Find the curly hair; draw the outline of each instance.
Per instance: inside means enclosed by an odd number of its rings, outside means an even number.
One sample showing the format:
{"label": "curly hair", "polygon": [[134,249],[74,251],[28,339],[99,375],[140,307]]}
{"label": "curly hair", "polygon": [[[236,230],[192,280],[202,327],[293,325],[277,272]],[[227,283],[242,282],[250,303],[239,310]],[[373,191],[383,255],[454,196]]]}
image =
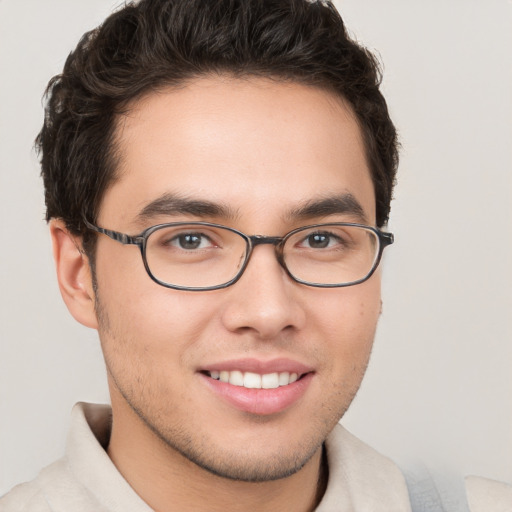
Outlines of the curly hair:
{"label": "curly hair", "polygon": [[36,140],[45,188],[46,219],[61,218],[72,233],[83,236],[86,248],[88,233],[83,222],[84,217],[94,222],[105,190],[115,181],[119,155],[115,144],[116,120],[142,95],[164,87],[185,85],[188,80],[214,73],[230,74],[235,77],[259,76],[316,86],[332,91],[350,104],[361,128],[376,196],[377,226],[387,223],[398,161],[397,134],[380,90],[381,74],[378,62],[372,54],[349,37],[341,17],[329,1],[291,0],[143,0],[129,3],[106,19],[101,26],[85,34],[67,59],[62,73],[52,78],[46,91],[46,105],[44,125]]}

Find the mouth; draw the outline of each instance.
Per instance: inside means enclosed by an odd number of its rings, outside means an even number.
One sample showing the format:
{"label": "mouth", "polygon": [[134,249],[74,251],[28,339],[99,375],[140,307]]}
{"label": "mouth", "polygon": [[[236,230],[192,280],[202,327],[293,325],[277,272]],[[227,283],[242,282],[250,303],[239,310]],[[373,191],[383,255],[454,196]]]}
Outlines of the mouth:
{"label": "mouth", "polygon": [[217,370],[203,372],[206,375],[215,380],[248,389],[275,389],[292,384],[303,377],[305,373],[301,374],[294,372],[276,372],[261,374],[247,371],[235,370],[230,371],[226,370],[219,371]]}
{"label": "mouth", "polygon": [[241,411],[259,415],[269,415],[282,412],[301,400],[306,393],[316,373],[313,368],[289,359],[278,359],[271,361],[259,361],[255,359],[241,359],[215,364],[198,370],[207,388],[222,400]]}

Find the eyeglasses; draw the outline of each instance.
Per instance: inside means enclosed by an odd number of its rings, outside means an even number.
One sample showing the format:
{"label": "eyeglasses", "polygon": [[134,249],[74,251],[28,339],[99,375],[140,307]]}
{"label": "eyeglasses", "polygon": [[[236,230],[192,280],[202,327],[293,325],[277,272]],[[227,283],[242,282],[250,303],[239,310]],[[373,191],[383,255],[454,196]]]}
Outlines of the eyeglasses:
{"label": "eyeglasses", "polygon": [[269,244],[274,246],[277,260],[294,281],[313,287],[341,287],[359,284],[368,279],[378,267],[384,248],[394,242],[393,235],[365,225],[350,223],[315,224],[298,228],[281,237],[262,236],[258,235],[249,236],[235,229],[221,225],[207,222],[180,222],[161,224],[150,227],[138,235],[132,236],[96,226],[85,220],[86,226],[91,230],[103,234],[120,243],[137,245],[140,249],[145,268],[152,280],[165,287],[182,290],[201,291],[225,288],[235,283],[241,276],[246,268],[254,248],[258,245]]}

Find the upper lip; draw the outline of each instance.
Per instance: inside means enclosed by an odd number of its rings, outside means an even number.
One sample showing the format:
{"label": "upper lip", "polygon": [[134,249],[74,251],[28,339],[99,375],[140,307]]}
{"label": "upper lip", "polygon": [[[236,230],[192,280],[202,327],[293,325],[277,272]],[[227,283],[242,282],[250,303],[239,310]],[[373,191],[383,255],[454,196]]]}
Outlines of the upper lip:
{"label": "upper lip", "polygon": [[297,361],[287,358],[278,358],[266,361],[254,358],[244,358],[240,359],[234,359],[216,362],[200,368],[200,371],[206,372],[217,371],[233,371],[238,370],[244,372],[250,372],[264,375],[265,374],[287,372],[301,375],[314,371],[312,367]]}

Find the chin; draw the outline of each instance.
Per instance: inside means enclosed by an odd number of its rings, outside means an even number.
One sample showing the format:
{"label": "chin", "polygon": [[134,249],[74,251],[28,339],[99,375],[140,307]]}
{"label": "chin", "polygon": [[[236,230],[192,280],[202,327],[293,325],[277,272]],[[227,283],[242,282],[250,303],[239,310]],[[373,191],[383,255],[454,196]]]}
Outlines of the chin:
{"label": "chin", "polygon": [[187,453],[182,450],[181,454],[197,466],[211,474],[228,480],[257,483],[279,480],[292,476],[303,468],[321,448],[322,444],[316,446],[306,453],[302,452],[289,455],[280,452],[272,456],[248,454],[245,449],[238,452],[225,452],[218,456],[212,453]]}

